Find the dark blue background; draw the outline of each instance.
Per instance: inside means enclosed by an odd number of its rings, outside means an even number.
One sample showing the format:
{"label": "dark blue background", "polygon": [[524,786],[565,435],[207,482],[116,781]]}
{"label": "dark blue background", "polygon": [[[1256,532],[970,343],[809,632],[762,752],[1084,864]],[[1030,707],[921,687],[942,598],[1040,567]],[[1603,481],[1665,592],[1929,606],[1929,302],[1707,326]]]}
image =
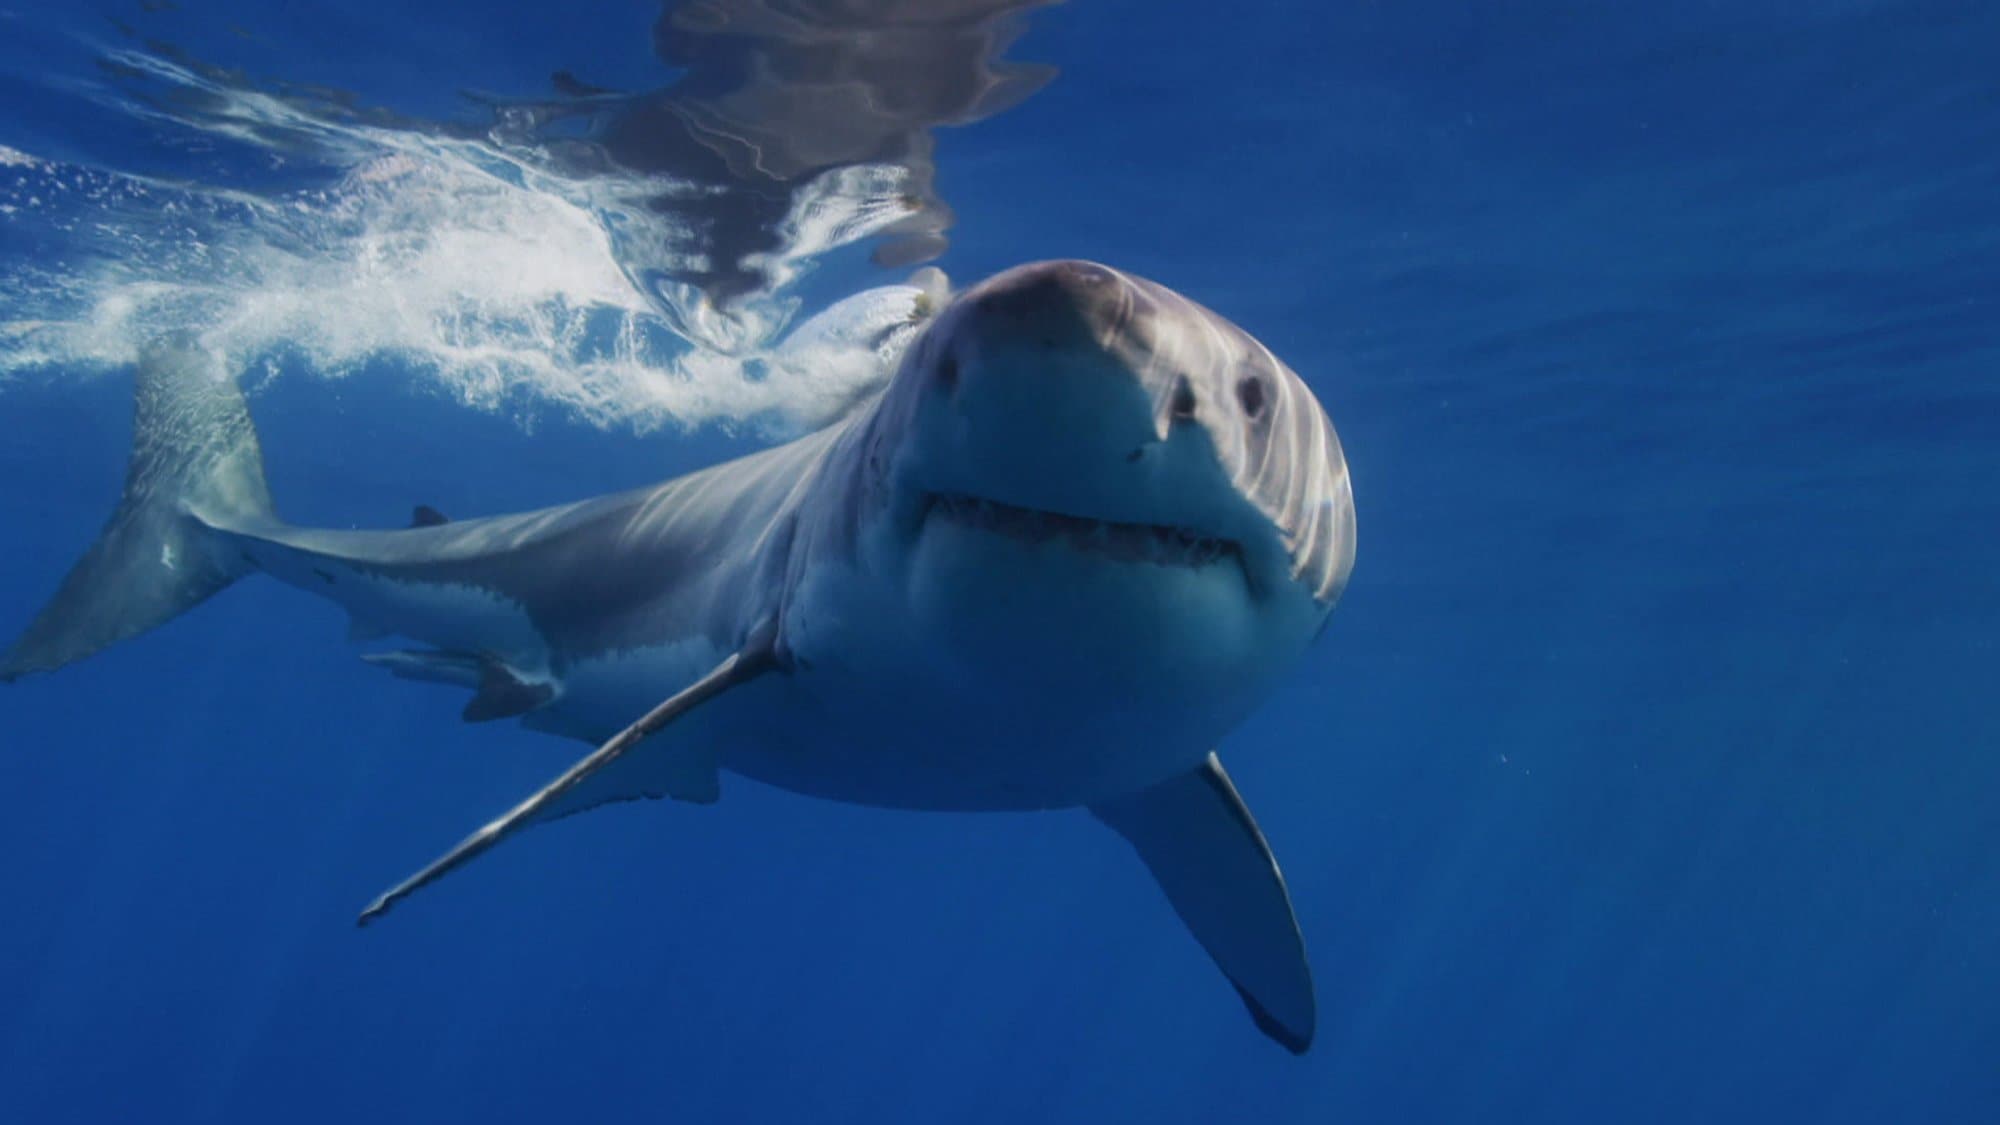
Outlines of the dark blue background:
{"label": "dark blue background", "polygon": [[[391,681],[352,658],[338,613],[261,580],[144,639],[0,695],[0,1121],[1113,1121],[2000,1121],[2000,371],[2000,10],[1986,3],[1200,4],[1080,2],[1039,13],[1014,55],[1060,65],[1057,83],[1010,115],[941,135],[940,186],[962,217],[946,266],[962,282],[1031,256],[1093,256],[1170,283],[1243,323],[1314,383],[1353,463],[1361,536],[1355,578],[1322,644],[1224,753],[1289,873],[1320,981],[1322,1036],[1304,1060],[1265,1043],[1122,845],[1080,815],[935,817],[823,805],[732,779],[718,807],[626,806],[535,832],[365,934],[350,925],[360,903],[565,764],[574,747],[516,730],[460,726],[452,694]],[[395,524],[416,501],[470,516],[661,478],[711,460],[744,438],[605,433],[542,416],[531,430],[416,393],[391,365],[345,381],[279,380],[255,399],[282,512],[300,522]],[[613,82],[645,72],[642,5],[496,11],[487,5],[198,9],[212,57],[442,113],[454,87],[523,88],[561,65]],[[48,379],[0,387],[0,633],[21,627],[110,508],[127,443],[127,382]],[[139,126],[37,102],[10,76],[0,142],[57,156],[140,152]]]}

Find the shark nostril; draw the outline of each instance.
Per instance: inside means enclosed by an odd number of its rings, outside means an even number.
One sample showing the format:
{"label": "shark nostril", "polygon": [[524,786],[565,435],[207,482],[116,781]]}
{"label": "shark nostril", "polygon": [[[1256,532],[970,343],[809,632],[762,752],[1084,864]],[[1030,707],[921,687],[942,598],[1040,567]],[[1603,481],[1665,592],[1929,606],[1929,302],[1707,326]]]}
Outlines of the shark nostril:
{"label": "shark nostril", "polygon": [[1239,381],[1237,388],[1238,398],[1247,416],[1254,420],[1260,416],[1266,403],[1266,391],[1263,381],[1255,376],[1248,376]]}
{"label": "shark nostril", "polygon": [[1064,272],[1072,282],[1087,288],[1092,288],[1108,284],[1112,280],[1109,271],[1096,265],[1085,263],[1075,263],[1066,267]]}

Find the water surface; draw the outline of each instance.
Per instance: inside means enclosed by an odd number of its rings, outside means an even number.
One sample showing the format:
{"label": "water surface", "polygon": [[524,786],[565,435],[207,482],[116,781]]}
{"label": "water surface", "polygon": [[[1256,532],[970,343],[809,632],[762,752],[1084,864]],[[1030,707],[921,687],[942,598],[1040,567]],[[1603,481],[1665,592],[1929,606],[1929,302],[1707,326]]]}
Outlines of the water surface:
{"label": "water surface", "polygon": [[1310,380],[1343,434],[1359,504],[1359,566],[1321,646],[1223,753],[1283,861],[1316,962],[1323,1031],[1303,1060],[1263,1042],[1122,846],[1083,817],[898,815],[810,802],[734,780],[718,807],[626,806],[537,832],[380,929],[354,933],[351,913],[388,880],[548,776],[572,750],[529,733],[461,727],[445,695],[387,680],[354,659],[337,616],[270,583],[247,583],[165,630],[4,694],[0,839],[0,1117],[28,1121],[504,1120],[1985,1122],[2000,1111],[2000,813],[2000,653],[2000,214],[2000,14],[1973,2],[1633,6],[1074,3],[970,6],[956,55],[958,73],[1009,75],[1011,90],[915,107],[827,164],[905,180],[839,194],[838,237],[774,242],[812,160],[705,224],[655,200],[682,141],[650,127],[712,56],[660,57],[657,12],[612,4],[12,9],[0,18],[0,527],[0,633],[23,626],[106,513],[121,480],[132,350],[163,327],[193,328],[251,370],[279,507],[299,522],[392,525],[419,502],[473,516],[647,482],[809,424],[881,374],[872,350],[778,354],[799,325],[843,296],[901,282],[924,257],[962,283],[1029,257],[1095,257],[1173,285],[1247,326]]}

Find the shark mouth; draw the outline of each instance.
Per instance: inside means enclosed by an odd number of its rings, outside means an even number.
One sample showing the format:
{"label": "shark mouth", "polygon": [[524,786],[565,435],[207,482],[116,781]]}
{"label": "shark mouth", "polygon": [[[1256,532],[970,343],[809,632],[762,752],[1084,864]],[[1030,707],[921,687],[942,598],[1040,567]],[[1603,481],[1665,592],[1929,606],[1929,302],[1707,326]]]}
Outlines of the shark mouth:
{"label": "shark mouth", "polygon": [[1079,552],[1097,555],[1112,561],[1198,568],[1225,561],[1244,562],[1239,543],[1184,527],[1094,519],[1022,507],[960,494],[935,494],[929,497],[924,519],[938,518],[1035,545],[1057,543]]}

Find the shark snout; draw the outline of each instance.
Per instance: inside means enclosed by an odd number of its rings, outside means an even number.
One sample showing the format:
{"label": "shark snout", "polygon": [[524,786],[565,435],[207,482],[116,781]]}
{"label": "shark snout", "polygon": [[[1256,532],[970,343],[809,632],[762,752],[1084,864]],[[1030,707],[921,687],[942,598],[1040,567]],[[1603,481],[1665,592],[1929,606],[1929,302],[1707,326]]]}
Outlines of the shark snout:
{"label": "shark snout", "polygon": [[1130,309],[1132,286],[1122,275],[1106,267],[1085,261],[1061,260],[1033,263],[1002,272],[963,296],[959,335],[982,350],[1098,350],[1110,342]]}
{"label": "shark snout", "polygon": [[[920,441],[926,464],[953,466],[937,474],[996,478],[991,487],[958,489],[995,500],[1149,524],[1161,501],[1150,493],[1197,484],[1201,493],[1228,489],[1216,451],[1229,443],[1208,431],[1242,427],[1244,420],[1217,382],[1230,376],[1221,357],[1188,347],[1226,339],[1205,329],[1204,311],[1164,303],[1157,287],[1108,267],[1083,260],[1052,260],[1016,266],[962,293],[916,352],[908,385],[931,406]],[[933,490],[952,492],[957,484],[932,480]]]}
{"label": "shark snout", "polygon": [[1117,293],[1122,280],[1108,268],[1086,261],[1062,260],[1028,264],[1003,272],[983,283],[970,298],[977,315],[998,319],[1018,328],[1036,323],[1072,317],[1087,319]]}
{"label": "shark snout", "polygon": [[1297,595],[1324,607],[1338,594],[1352,556],[1351,507],[1340,449],[1322,410],[1300,379],[1252,337],[1214,312],[1155,283],[1087,261],[1062,260],[1019,266],[960,293],[909,353],[878,419],[896,450],[889,472],[899,527],[915,541],[989,546],[1001,540],[1035,546],[1041,558],[1065,555],[1152,567],[1170,564],[1225,578],[1240,570],[1242,581],[1220,585],[1259,604]]}

